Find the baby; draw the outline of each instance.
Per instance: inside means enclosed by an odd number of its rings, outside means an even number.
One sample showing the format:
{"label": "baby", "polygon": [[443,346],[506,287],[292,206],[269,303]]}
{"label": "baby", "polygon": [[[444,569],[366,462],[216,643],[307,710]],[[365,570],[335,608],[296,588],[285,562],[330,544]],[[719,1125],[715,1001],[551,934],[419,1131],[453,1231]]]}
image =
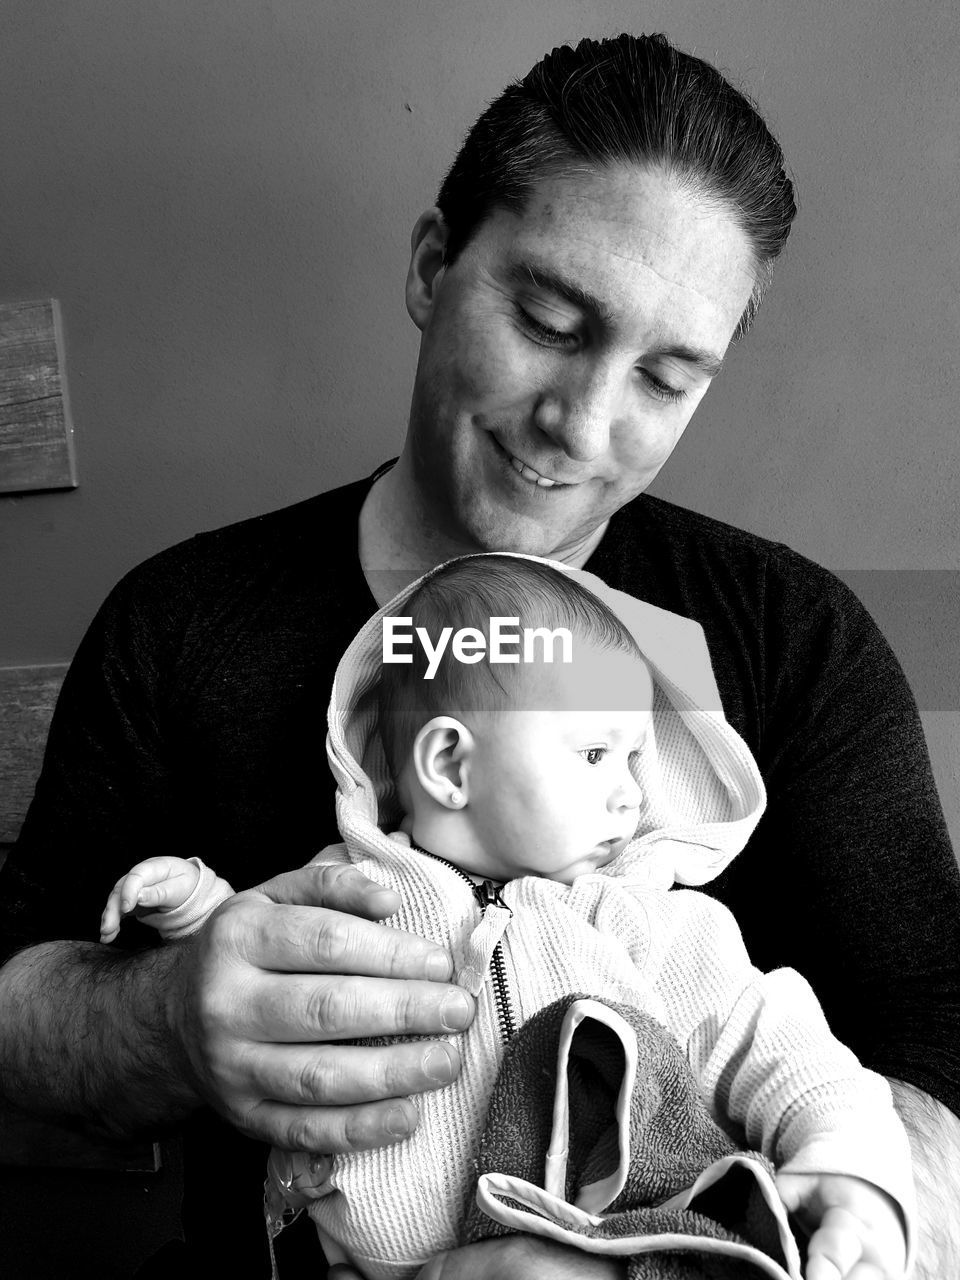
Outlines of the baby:
{"label": "baby", "polygon": [[[524,557],[489,555],[454,560],[412,585],[370,620],[337,668],[329,715],[328,755],[338,785],[337,814],[345,844],[324,850],[314,862],[351,861],[371,878],[398,891],[403,904],[390,923],[444,943],[455,957],[457,980],[477,998],[476,1022],[458,1041],[463,1067],[453,1086],[418,1098],[422,1121],[412,1137],[393,1147],[332,1158],[318,1177],[308,1156],[273,1152],[267,1201],[310,1209],[330,1261],[349,1261],[369,1276],[413,1276],[427,1258],[460,1242],[488,1105],[508,1041],[536,1014],[570,993],[585,992],[650,1015],[679,1042],[710,1114],[776,1165],[776,1190],[810,1236],[805,1276],[810,1280],[835,1280],[870,1262],[889,1280],[904,1275],[912,1247],[912,1190],[909,1149],[884,1082],[832,1038],[810,987],[790,969],[763,975],[751,966],[730,912],[708,897],[674,885],[700,885],[715,877],[742,848],[764,809],[764,788],[748,748],[723,719],[700,627],[610,590],[590,575]],[[103,915],[102,939],[109,942],[131,910],[171,939],[191,933],[232,890],[199,861],[170,857],[140,863],[114,887]],[[507,1212],[486,1195],[486,1212],[513,1229],[539,1230],[531,1213],[514,1216],[524,1188],[514,1179]],[[613,1194],[566,1205],[554,1178],[559,1221],[608,1207]],[[789,1245],[784,1268],[766,1274],[800,1275]],[[513,623],[517,641],[504,640],[503,622]],[[547,1202],[534,1187],[530,1204]]]}

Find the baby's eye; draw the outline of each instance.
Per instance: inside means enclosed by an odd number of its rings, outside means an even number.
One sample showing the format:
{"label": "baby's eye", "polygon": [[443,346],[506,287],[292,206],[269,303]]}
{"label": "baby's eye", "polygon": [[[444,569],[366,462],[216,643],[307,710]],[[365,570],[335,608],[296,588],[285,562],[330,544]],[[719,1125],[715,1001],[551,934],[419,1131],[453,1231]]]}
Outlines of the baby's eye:
{"label": "baby's eye", "polygon": [[607,752],[607,748],[597,746],[584,749],[581,753],[588,764],[593,765],[599,764],[602,760]]}

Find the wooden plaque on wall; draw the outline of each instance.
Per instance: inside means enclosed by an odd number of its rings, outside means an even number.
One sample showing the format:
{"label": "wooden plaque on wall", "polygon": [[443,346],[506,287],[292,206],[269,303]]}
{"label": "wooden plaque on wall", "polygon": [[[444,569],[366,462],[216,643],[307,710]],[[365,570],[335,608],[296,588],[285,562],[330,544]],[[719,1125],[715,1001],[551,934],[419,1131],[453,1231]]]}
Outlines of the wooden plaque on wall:
{"label": "wooden plaque on wall", "polygon": [[0,303],[0,492],[74,488],[77,484],[72,430],[63,367],[63,347],[59,308],[56,299]]}

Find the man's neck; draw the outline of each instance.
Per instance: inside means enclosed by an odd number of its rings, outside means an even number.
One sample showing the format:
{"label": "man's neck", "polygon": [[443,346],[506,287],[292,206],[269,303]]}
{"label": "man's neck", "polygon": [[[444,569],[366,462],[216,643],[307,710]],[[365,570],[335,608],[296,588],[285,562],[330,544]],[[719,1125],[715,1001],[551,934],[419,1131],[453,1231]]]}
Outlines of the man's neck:
{"label": "man's neck", "polygon": [[360,512],[358,545],[360,562],[371,592],[379,605],[383,605],[399,591],[435,565],[475,549],[466,547],[458,549],[423,522],[406,470],[405,458],[401,456],[393,467],[378,478],[371,486]]}
{"label": "man's neck", "polygon": [[[358,546],[361,566],[371,592],[378,605],[383,605],[406,586],[435,566],[458,556],[477,553],[480,548],[446,535],[423,519],[423,503],[418,501],[405,458],[402,454],[396,465],[379,477],[371,486],[360,512]],[[557,552],[555,558],[575,567],[582,567],[598,545],[606,529],[605,522],[586,540],[568,553]]]}

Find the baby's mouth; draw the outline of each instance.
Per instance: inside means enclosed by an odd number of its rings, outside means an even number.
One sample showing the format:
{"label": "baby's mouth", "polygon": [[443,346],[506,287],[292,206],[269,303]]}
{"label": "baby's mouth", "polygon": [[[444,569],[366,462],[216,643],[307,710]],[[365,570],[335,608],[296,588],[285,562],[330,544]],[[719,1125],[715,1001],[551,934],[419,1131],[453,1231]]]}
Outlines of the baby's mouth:
{"label": "baby's mouth", "polygon": [[617,856],[626,848],[630,841],[634,837],[630,836],[621,836],[610,839],[602,843],[609,849],[611,858]]}

